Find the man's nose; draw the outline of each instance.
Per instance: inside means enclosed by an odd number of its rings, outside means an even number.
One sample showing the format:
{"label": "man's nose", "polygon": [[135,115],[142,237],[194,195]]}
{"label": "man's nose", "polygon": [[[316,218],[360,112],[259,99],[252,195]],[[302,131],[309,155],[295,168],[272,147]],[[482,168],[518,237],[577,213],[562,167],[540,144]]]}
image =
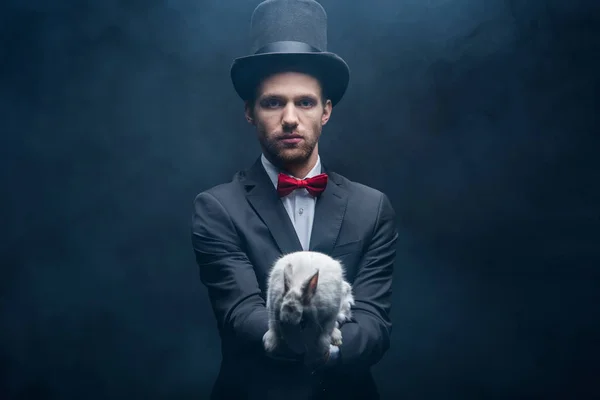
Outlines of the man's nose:
{"label": "man's nose", "polygon": [[287,126],[294,126],[298,124],[298,118],[297,111],[294,104],[292,103],[288,103],[284,109],[282,119],[282,125]]}

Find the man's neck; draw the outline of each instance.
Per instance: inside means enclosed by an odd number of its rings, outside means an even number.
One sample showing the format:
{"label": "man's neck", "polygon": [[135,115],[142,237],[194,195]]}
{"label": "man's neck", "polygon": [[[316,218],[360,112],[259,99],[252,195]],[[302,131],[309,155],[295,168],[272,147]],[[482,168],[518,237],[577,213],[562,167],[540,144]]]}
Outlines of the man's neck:
{"label": "man's neck", "polygon": [[304,179],[316,165],[318,161],[318,154],[315,149],[315,151],[306,163],[301,164],[283,165],[279,165],[271,160],[265,155],[268,161],[272,164],[282,172],[290,175],[298,179]]}
{"label": "man's neck", "polygon": [[303,165],[284,166],[283,171],[294,177],[298,179],[302,179],[307,176],[310,171],[316,166],[317,159],[309,161],[311,162]]}

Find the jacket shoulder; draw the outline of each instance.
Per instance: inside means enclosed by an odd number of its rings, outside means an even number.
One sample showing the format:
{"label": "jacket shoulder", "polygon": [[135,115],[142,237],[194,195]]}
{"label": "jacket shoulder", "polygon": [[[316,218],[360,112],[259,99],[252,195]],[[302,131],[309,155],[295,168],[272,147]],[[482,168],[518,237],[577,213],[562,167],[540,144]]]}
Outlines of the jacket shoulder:
{"label": "jacket shoulder", "polygon": [[243,186],[241,183],[245,176],[245,171],[237,171],[229,182],[222,183],[211,187],[197,193],[194,200],[195,201],[200,197],[206,196],[210,196],[215,198],[222,203],[226,203],[228,199],[234,198],[239,196],[243,196]]}
{"label": "jacket shoulder", "polygon": [[338,184],[340,184],[350,192],[351,196],[360,197],[361,199],[365,199],[379,202],[383,198],[387,197],[383,192],[379,190],[361,183],[353,181],[342,175],[331,171],[331,174]]}

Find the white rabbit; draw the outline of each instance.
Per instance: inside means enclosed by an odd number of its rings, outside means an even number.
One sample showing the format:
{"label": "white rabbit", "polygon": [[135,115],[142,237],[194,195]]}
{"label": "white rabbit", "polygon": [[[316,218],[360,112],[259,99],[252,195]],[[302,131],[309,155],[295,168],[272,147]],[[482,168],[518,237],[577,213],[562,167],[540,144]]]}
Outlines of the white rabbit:
{"label": "white rabbit", "polygon": [[282,256],[275,262],[269,274],[267,292],[267,309],[269,316],[269,329],[262,339],[266,351],[273,352],[283,340],[292,351],[305,354],[305,363],[310,364],[322,358],[329,348],[330,344],[338,346],[342,344],[341,324],[351,319],[351,308],[354,303],[351,285],[345,280],[345,273],[341,263],[325,254],[311,251],[299,251]]}

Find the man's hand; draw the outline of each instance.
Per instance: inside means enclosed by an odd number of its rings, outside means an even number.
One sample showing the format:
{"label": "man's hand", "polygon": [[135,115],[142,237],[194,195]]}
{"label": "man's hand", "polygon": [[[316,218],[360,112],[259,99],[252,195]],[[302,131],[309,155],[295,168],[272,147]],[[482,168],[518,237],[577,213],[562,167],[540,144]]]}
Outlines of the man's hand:
{"label": "man's hand", "polygon": [[[275,348],[271,351],[264,350],[269,358],[279,361],[288,362],[297,362],[301,361],[303,354],[295,352],[289,348],[283,340],[278,340]],[[263,343],[269,332],[268,330],[263,337]]]}
{"label": "man's hand", "polygon": [[322,356],[318,357],[313,357],[309,359],[305,357],[304,363],[306,367],[313,372],[317,370],[333,364],[335,360],[332,354],[337,355],[337,347],[331,345]]}

